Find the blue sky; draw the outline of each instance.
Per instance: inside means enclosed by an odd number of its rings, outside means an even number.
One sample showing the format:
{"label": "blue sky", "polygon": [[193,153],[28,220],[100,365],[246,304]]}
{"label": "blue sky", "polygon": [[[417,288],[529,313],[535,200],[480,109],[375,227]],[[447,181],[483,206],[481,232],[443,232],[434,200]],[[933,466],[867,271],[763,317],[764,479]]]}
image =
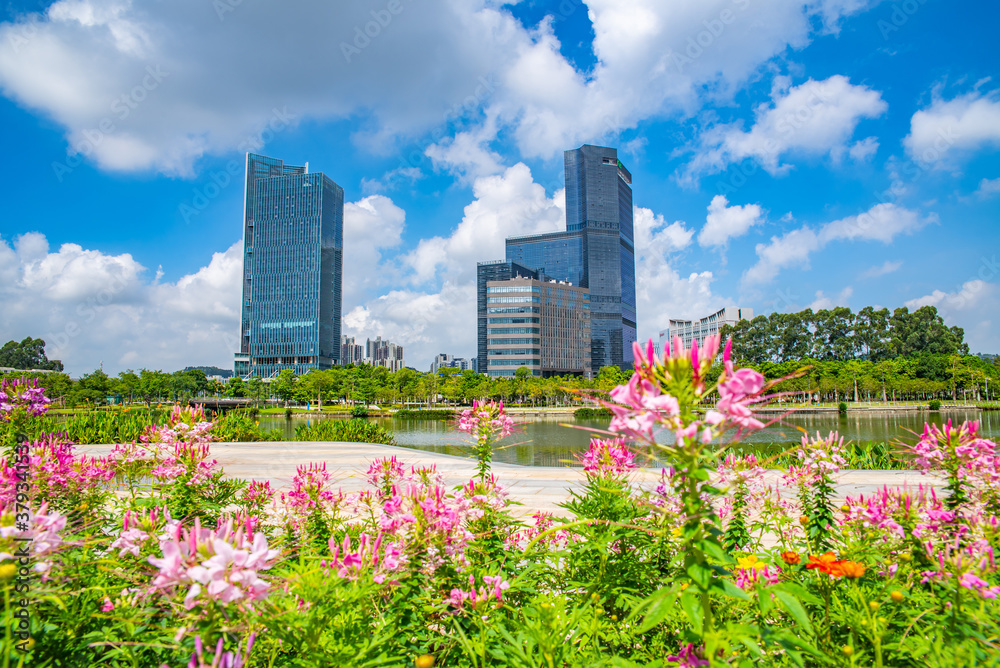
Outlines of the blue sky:
{"label": "blue sky", "polygon": [[948,323],[963,326],[973,351],[1000,352],[1000,87],[995,29],[1000,11],[995,3],[960,1],[777,0],[489,2],[380,0],[346,3],[312,2],[65,0],[8,4],[0,12],[0,112],[7,158],[0,165],[6,205],[0,215],[0,340],[41,335],[73,374],[141,367],[172,369],[195,363],[230,367],[238,328],[243,152],[252,150],[325,172],[345,189],[344,331],[362,337],[381,335],[405,346],[407,364],[425,370],[437,352],[475,355],[475,261],[503,258],[503,237],[560,229],[564,219],[562,151],[586,143],[614,146],[633,174],[637,246],[639,338],[657,335],[671,317],[701,317],[728,304],[753,308],[757,314],[806,308],[937,305]]}

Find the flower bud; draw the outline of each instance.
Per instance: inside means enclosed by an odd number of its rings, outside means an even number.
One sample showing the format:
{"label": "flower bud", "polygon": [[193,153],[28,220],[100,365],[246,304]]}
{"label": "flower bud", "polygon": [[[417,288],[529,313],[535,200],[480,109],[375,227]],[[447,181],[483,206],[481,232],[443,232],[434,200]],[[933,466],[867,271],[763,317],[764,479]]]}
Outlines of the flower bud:
{"label": "flower bud", "polygon": [[435,661],[434,657],[430,654],[425,654],[418,657],[415,661],[416,668],[433,668]]}
{"label": "flower bud", "polygon": [[904,595],[899,590],[895,590],[891,592],[890,597],[892,601],[898,603],[904,601]]}
{"label": "flower bud", "polygon": [[869,608],[873,611],[875,611],[879,609],[879,603],[875,601],[871,601],[870,603],[869,601]]}
{"label": "flower bud", "polygon": [[841,649],[842,653],[846,656],[850,656],[852,655],[854,650],[853,649],[850,645],[844,645]]}

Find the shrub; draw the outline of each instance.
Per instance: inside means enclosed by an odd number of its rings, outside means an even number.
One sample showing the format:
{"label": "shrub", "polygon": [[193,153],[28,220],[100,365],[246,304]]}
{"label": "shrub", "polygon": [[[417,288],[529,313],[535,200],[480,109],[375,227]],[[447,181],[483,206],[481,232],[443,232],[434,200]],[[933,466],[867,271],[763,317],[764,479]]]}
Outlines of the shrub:
{"label": "shrub", "polygon": [[327,419],[319,420],[310,424],[300,425],[295,429],[295,439],[301,441],[338,441],[372,443],[377,443],[394,446],[395,442],[392,432],[373,422],[353,418],[348,420],[334,419]]}
{"label": "shrub", "polygon": [[456,412],[452,410],[444,409],[429,409],[423,410],[401,409],[394,412],[393,416],[402,419],[426,419],[451,420],[455,418]]}
{"label": "shrub", "polygon": [[939,411],[941,407],[941,403],[940,400],[934,399],[929,402],[929,411]]}
{"label": "shrub", "polygon": [[366,418],[369,416],[369,412],[367,406],[354,404],[351,408],[350,412],[351,418]]}
{"label": "shrub", "polygon": [[148,428],[161,426],[166,422],[170,414],[168,410],[142,407],[127,407],[123,409],[103,409],[77,413],[59,427],[65,432],[68,438],[78,444],[115,444],[138,441]]}
{"label": "shrub", "polygon": [[847,404],[844,402],[840,402],[838,405],[838,411],[839,415],[844,416],[846,416],[847,412]]}
{"label": "shrub", "polygon": [[611,410],[604,408],[581,407],[574,410],[574,417],[577,419],[590,419],[607,418],[612,416]]}
{"label": "shrub", "polygon": [[215,421],[213,432],[215,440],[226,442],[243,442],[276,441],[282,440],[281,433],[277,430],[264,431],[260,427],[252,411],[233,410],[227,413]]}

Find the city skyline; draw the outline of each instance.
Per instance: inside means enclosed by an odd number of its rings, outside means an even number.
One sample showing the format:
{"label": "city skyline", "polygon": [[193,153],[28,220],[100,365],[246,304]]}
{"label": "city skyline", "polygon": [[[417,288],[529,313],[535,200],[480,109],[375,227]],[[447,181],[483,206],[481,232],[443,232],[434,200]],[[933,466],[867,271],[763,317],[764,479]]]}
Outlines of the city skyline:
{"label": "city skyline", "polygon": [[412,367],[428,369],[437,353],[472,358],[477,352],[476,261],[505,257],[505,238],[560,232],[566,219],[562,150],[583,144],[614,146],[637,184],[633,208],[638,340],[655,339],[671,319],[695,319],[737,304],[758,314],[838,307],[938,307],[948,325],[963,327],[972,352],[1000,353],[1000,88],[993,34],[1000,7],[964,0],[952,4],[825,0],[792,2],[544,1],[415,5],[372,2],[284,6],[182,1],[178,3],[16,0],[0,10],[0,111],[9,158],[0,167],[8,198],[0,222],[0,341],[40,337],[73,376],[97,369],[228,367],[240,346],[244,156],[249,152],[315,165],[344,189],[343,335],[398,341]]}

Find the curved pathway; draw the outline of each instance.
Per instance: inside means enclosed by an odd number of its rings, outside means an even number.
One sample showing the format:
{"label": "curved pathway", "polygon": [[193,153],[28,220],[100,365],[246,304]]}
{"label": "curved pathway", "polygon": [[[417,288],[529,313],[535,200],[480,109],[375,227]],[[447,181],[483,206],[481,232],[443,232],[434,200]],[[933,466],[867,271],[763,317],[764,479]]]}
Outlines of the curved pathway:
{"label": "curved pathway", "polygon": [[[285,441],[249,443],[212,443],[210,452],[230,477],[270,481],[272,489],[289,489],[298,466],[324,461],[337,484],[345,493],[368,489],[364,474],[373,459],[395,456],[407,466],[424,466],[435,465],[449,488],[465,483],[475,475],[475,459],[429,452],[403,447],[361,443]],[[494,462],[492,469],[498,480],[508,490],[511,499],[520,503],[517,514],[528,515],[541,511],[558,514],[565,513],[557,506],[570,498],[570,491],[582,488],[585,480],[582,469],[567,467],[538,467]],[[888,486],[930,484],[943,488],[943,480],[913,471],[875,471],[849,470],[837,475],[837,503],[849,496],[868,495]],[[639,469],[634,474],[635,481],[644,488],[654,488],[659,481],[659,470]],[[76,446],[80,452],[90,455],[106,455],[113,446],[107,445]],[[777,478],[778,472],[767,471],[766,480],[771,481]]]}

